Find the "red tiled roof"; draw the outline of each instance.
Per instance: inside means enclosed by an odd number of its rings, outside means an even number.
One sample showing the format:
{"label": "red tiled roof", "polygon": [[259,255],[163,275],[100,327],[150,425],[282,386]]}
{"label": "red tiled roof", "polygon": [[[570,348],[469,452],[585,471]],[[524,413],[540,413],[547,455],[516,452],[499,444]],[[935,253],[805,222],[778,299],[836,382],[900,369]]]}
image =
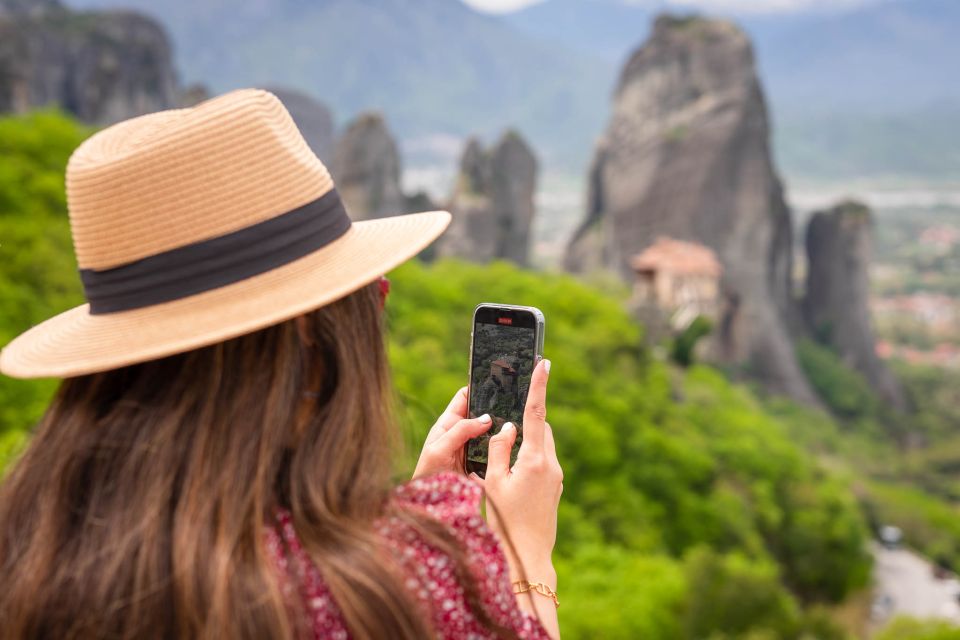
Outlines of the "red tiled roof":
{"label": "red tiled roof", "polygon": [[630,263],[634,271],[641,272],[658,271],[663,270],[688,275],[705,275],[719,278],[722,272],[722,267],[714,252],[710,249],[701,244],[677,240],[666,237],[659,237],[653,245],[631,259]]}

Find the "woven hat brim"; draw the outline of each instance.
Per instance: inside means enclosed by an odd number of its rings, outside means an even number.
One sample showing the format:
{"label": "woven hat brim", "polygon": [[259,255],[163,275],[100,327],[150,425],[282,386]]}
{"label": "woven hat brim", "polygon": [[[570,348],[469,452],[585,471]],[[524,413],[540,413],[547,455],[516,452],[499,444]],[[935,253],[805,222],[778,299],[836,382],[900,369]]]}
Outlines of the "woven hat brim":
{"label": "woven hat brim", "polygon": [[450,213],[443,211],[428,212],[355,222],[343,236],[317,251],[285,265],[244,280],[200,294],[144,308],[115,313],[90,315],[88,303],[69,310],[38,324],[13,340],[0,353],[0,372],[16,378],[70,377],[98,372],[172,355],[230,339],[287,320],[348,295],[416,255],[442,233],[450,221]]}

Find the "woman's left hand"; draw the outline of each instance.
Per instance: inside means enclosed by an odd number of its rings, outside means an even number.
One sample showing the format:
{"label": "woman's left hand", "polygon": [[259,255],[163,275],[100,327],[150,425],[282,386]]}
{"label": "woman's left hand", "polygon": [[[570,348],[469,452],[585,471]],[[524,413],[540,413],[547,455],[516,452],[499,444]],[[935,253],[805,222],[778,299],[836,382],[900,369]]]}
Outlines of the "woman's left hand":
{"label": "woman's left hand", "polygon": [[475,419],[467,419],[467,387],[463,387],[455,395],[446,409],[433,426],[428,434],[413,476],[417,478],[449,471],[464,473],[463,462],[463,448],[468,440],[484,433],[491,427],[492,421],[488,414]]}

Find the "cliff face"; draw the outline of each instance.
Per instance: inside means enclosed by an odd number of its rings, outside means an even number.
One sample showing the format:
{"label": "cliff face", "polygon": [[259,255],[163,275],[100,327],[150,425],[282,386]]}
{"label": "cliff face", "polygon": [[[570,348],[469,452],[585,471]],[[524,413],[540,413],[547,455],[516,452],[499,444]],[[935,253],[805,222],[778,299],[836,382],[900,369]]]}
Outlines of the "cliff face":
{"label": "cliff face", "polygon": [[176,106],[178,98],[169,42],[162,28],[154,21],[138,14],[126,12],[79,13],[68,10],[54,0],[3,0],[0,4],[0,112],[21,112],[41,106],[57,105],[89,123],[106,124],[149,112]]}
{"label": "cliff face", "polygon": [[0,17],[17,16],[37,16],[53,9],[57,9],[61,7],[59,0],[0,0]]}
{"label": "cliff face", "polygon": [[515,132],[510,131],[505,133],[492,149],[485,150],[475,138],[469,141],[462,156],[459,176],[449,207],[453,216],[451,226],[442,240],[439,250],[440,255],[451,255],[477,261],[484,261],[501,258],[523,265],[529,262],[530,232],[535,210],[534,200],[538,170],[536,158],[527,143]]}
{"label": "cliff face", "polygon": [[328,164],[332,162],[334,149],[334,124],[332,114],[327,106],[304,93],[292,89],[284,88],[270,87],[266,88],[278,97],[290,113],[302,135],[313,151],[323,162]]}
{"label": "cliff face", "polygon": [[659,17],[648,42],[633,55],[623,71],[615,97],[612,118],[596,152],[591,169],[587,217],[571,243],[565,265],[574,272],[607,266],[629,277],[628,259],[662,236],[698,242],[714,250],[723,264],[726,307],[716,331],[723,360],[744,366],[773,390],[812,404],[817,402],[796,360],[790,333],[800,322],[791,294],[791,220],[771,158],[766,108],[749,41],[741,29],[725,21],[691,18]]}
{"label": "cliff face", "polygon": [[362,114],[353,121],[337,142],[332,170],[338,189],[352,218],[358,220],[381,217],[405,212],[405,199],[400,186],[401,162],[397,146],[382,116],[376,113]]}
{"label": "cliff face", "polygon": [[844,202],[827,211],[818,212],[812,216],[806,231],[806,248],[809,264],[803,310],[804,317],[813,336],[836,351],[848,366],[860,372],[881,397],[891,405],[902,410],[905,406],[904,392],[898,381],[875,352],[876,341],[869,313],[869,266],[872,248],[870,211],[866,206],[855,202]]}

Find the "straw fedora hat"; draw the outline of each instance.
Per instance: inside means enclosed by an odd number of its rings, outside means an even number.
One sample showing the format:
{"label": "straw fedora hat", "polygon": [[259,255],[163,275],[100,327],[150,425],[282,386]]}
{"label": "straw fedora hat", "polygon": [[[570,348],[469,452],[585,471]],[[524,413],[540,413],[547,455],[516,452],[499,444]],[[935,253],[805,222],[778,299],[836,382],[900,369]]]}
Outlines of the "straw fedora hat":
{"label": "straw fedora hat", "polygon": [[175,354],[229,339],[303,314],[355,291],[420,252],[448,226],[451,215],[443,210],[351,223],[326,168],[310,150],[287,111],[273,94],[258,90],[239,90],[209,100],[192,108],[157,112],[116,124],[90,137],[72,154],[65,173],[70,222],[80,275],[88,302],[42,322],[17,337],[0,352],[0,371],[15,378],[67,377],[93,373]]}

